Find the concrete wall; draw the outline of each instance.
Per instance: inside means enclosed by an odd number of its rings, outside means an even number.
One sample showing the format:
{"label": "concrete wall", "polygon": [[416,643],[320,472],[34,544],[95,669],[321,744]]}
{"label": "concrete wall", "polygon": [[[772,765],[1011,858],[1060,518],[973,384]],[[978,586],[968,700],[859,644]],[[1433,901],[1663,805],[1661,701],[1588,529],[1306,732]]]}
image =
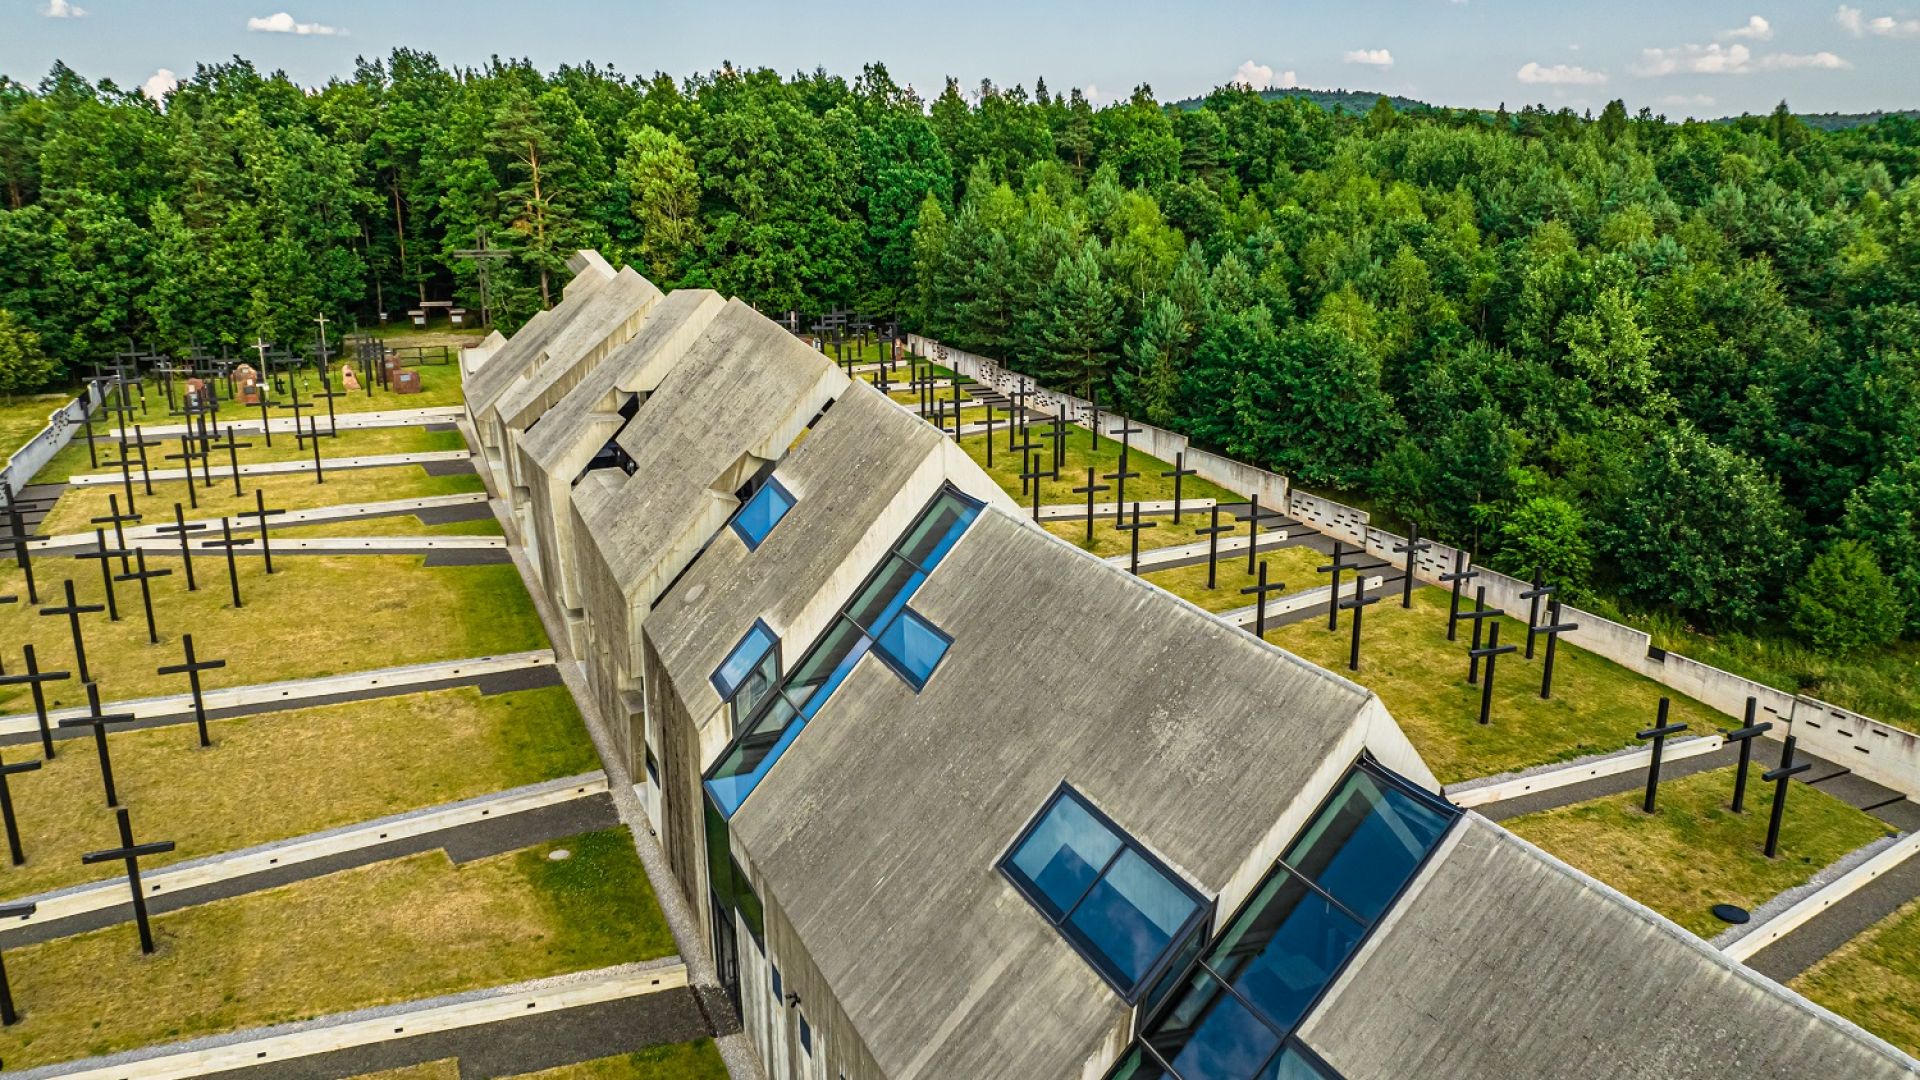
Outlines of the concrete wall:
{"label": "concrete wall", "polygon": [[[1920,735],[1803,695],[1794,695],[1676,654],[1654,649],[1647,633],[1563,604],[1562,617],[1581,626],[1563,639],[1739,719],[1749,695],[1758,699],[1761,719],[1775,721],[1774,738],[1794,733],[1803,749],[1849,768],[1864,777],[1920,800]],[[1405,558],[1391,549],[1406,538],[1371,527],[1367,512],[1290,487],[1287,477],[1191,447],[1185,437],[1135,420],[1132,446],[1167,461],[1180,452],[1201,477],[1234,491],[1260,491],[1263,504],[1284,505],[1290,515],[1331,538],[1357,545],[1376,557],[1400,566]],[[1032,384],[1030,378],[1011,372],[993,361],[918,335],[908,336],[911,351],[1004,393]],[[1486,585],[1488,603],[1511,612],[1525,612],[1529,603],[1518,596],[1530,584],[1483,568],[1469,586]],[[1055,415],[1064,408],[1070,421],[1085,427],[1091,419],[1091,404],[1070,395],[1036,388],[1028,400],[1036,410]],[[1436,542],[1417,560],[1416,579],[1440,586],[1439,575],[1451,571],[1456,549]],[[1102,410],[1102,427],[1110,431],[1119,423]]]}
{"label": "concrete wall", "polygon": [[85,416],[99,406],[104,397],[99,383],[89,382],[83,393],[49,415],[47,426],[26,443],[12,453],[4,470],[0,470],[0,482],[4,482],[12,495],[18,495],[47,463],[70,442]]}

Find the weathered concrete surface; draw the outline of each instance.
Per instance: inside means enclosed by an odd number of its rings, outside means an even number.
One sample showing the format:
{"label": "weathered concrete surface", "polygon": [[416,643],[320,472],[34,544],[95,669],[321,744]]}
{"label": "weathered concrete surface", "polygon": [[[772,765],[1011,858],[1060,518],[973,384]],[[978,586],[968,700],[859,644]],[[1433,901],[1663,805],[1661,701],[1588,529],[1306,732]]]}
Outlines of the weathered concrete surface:
{"label": "weathered concrete surface", "polygon": [[768,910],[768,947],[802,1001],[832,1002],[851,1022],[873,1063],[837,1057],[838,1038],[826,1040],[828,1076],[845,1067],[850,1077],[1073,1076],[1111,1061],[1128,1037],[1129,1007],[995,869],[995,862],[1064,779],[1226,909],[1235,908],[1363,748],[1419,781],[1436,786],[1396,726],[1368,691],[1273,648],[1005,513],[989,508],[915,596],[912,606],[954,638],[943,664],[919,695],[875,658],[863,659],[733,819],[734,834]]}
{"label": "weathered concrete surface", "polygon": [[1862,1080],[1920,1076],[1920,1064],[1865,1032],[1732,961],[1681,928],[1470,813],[1302,1027],[1301,1034],[1346,1080],[1482,1080],[1493,1077],[1634,1080]]}
{"label": "weathered concrete surface", "polygon": [[561,301],[551,309],[537,313],[510,338],[486,355],[463,380],[463,396],[469,415],[476,418],[492,407],[502,393],[537,364],[542,353],[586,306],[594,294],[616,276],[612,267],[596,252],[581,251],[569,263],[576,276],[564,286]]}

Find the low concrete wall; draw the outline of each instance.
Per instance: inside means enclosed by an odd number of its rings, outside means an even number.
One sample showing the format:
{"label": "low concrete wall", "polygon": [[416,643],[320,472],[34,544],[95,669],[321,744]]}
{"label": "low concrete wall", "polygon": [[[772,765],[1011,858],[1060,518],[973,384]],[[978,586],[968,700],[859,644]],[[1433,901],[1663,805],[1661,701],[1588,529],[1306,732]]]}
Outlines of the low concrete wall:
{"label": "low concrete wall", "polygon": [[[1562,619],[1580,625],[1562,638],[1737,719],[1743,716],[1747,697],[1757,698],[1760,719],[1776,724],[1770,737],[1798,736],[1800,748],[1850,769],[1861,776],[1920,800],[1920,735],[1802,695],[1798,696],[1654,647],[1647,633],[1563,604]],[[1367,512],[1293,488],[1287,477],[1193,447],[1184,436],[1133,420],[1132,446],[1165,461],[1180,453],[1199,476],[1236,492],[1260,492],[1262,503],[1285,507],[1290,516],[1331,538],[1362,547],[1373,556],[1401,566],[1406,556],[1392,549],[1406,538],[1371,527]],[[911,351],[1007,394],[1020,387],[1032,387],[1028,403],[1039,412],[1061,415],[1084,427],[1091,423],[1092,404],[1071,395],[1046,389],[988,359],[918,335],[908,335]],[[1475,586],[1486,586],[1488,603],[1525,619],[1529,603],[1519,596],[1531,583],[1476,566],[1480,574],[1462,590],[1470,598]],[[1415,561],[1416,579],[1440,586],[1439,575],[1450,572],[1458,549],[1436,542]],[[1102,426],[1110,431],[1120,423],[1119,417],[1102,409]]]}
{"label": "low concrete wall", "polygon": [[103,398],[99,383],[89,382],[85,391],[70,402],[50,414],[47,426],[26,443],[11,454],[4,470],[0,470],[0,482],[4,482],[12,495],[17,495],[48,462],[66,446],[86,415],[98,407]]}

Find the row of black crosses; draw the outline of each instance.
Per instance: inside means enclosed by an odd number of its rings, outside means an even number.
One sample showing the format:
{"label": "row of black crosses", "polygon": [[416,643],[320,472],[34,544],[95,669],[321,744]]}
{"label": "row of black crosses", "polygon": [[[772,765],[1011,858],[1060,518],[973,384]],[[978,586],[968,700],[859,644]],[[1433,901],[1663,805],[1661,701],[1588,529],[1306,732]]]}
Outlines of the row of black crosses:
{"label": "row of black crosses", "polygon": [[[1790,779],[1813,769],[1813,761],[1796,761],[1797,737],[1789,734],[1784,740],[1779,767],[1762,773],[1761,781],[1775,785],[1763,853],[1768,859],[1777,858]],[[1739,753],[1730,808],[1733,813],[1744,813],[1746,791],[1754,741],[1773,728],[1772,722],[1757,722],[1757,698],[1749,696],[1746,700],[1742,727],[1722,734],[1724,743],[1738,743]],[[1637,739],[1651,742],[1651,751],[1642,808],[1649,815],[1655,813],[1665,745],[1668,738],[1689,730],[1687,722],[1669,722],[1670,699],[1661,697],[1655,726],[1637,732]]]}

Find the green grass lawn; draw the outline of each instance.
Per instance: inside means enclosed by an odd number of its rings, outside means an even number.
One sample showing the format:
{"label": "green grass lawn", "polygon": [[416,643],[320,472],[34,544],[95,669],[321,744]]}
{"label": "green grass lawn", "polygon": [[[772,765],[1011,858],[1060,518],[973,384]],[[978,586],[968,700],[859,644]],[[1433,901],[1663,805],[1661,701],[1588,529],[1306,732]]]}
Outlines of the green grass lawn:
{"label": "green grass lawn", "polygon": [[391,514],[382,516],[349,519],[276,529],[272,531],[273,538],[364,537],[482,536],[504,536],[500,523],[490,516],[468,520],[425,524],[414,514]]}
{"label": "green grass lawn", "polygon": [[[533,1073],[521,1074],[512,1080],[727,1080],[728,1072],[713,1040],[703,1038],[692,1042],[651,1047],[628,1054],[599,1058]],[[459,1060],[448,1058],[403,1068],[362,1075],[354,1080],[460,1080]]]}
{"label": "green grass lawn", "polygon": [[77,396],[76,392],[69,392],[13,396],[0,401],[0,462],[15,452],[47,426],[49,414],[61,408]]}
{"label": "green grass lawn", "polygon": [[[192,725],[122,731],[109,736],[121,799],[136,808],[141,835],[175,840],[178,850],[143,861],[151,868],[594,770],[600,763],[566,688],[550,687],[491,696],[462,688],[211,721],[213,748],[201,750]],[[82,865],[81,853],[115,846],[114,820],[102,809],[103,795],[91,738],[61,742],[59,756],[38,770],[11,778],[28,863],[0,870],[0,896],[19,897],[118,875],[122,867]],[[7,757],[20,761],[35,748],[9,748]]]}
{"label": "green grass lawn", "polygon": [[1920,1054],[1920,900],[1914,900],[1858,936],[1788,983],[1790,987],[1912,1054]]}
{"label": "green grass lawn", "polygon": [[[1142,575],[1145,579],[1209,611],[1220,612],[1254,605],[1255,597],[1239,590],[1257,585],[1258,575],[1246,573],[1246,555],[1237,552],[1233,557],[1222,556],[1217,568],[1215,589],[1207,589],[1207,567],[1205,563]],[[1285,582],[1286,591],[1269,594],[1269,604],[1282,597],[1326,584],[1329,576],[1315,572],[1316,567],[1326,564],[1329,557],[1312,549],[1297,545],[1262,551],[1257,558],[1267,563],[1268,585]]]}
{"label": "green grass lawn", "polygon": [[[467,450],[466,442],[458,431],[431,431],[422,426],[340,430],[338,436],[325,436],[326,424],[322,418],[322,459],[374,455]],[[236,454],[241,465],[291,461],[311,461],[312,448],[288,433],[276,433],[270,448],[259,434],[238,439],[247,446]],[[63,482],[76,475],[101,474],[119,475],[117,468],[96,467],[89,461],[83,436],[68,444],[34,477],[37,483]],[[156,472],[181,467],[181,462],[163,457],[181,452],[177,435],[148,450],[150,464]],[[96,454],[99,461],[117,461],[118,445],[103,436],[96,439]],[[231,489],[231,480],[221,481],[217,470],[227,467],[230,459],[225,452],[216,448],[210,464],[215,473],[215,485]],[[136,495],[145,493],[136,478]]]}
{"label": "green grass lawn", "polygon": [[1729,811],[1735,767],[1716,769],[1662,782],[1655,815],[1643,813],[1641,789],[1507,820],[1506,828],[1706,938],[1727,928],[1711,914],[1712,905],[1729,902],[1750,910],[1805,881],[1843,855],[1894,831],[1884,823],[1814,787],[1795,783],[1789,793],[1778,859],[1763,856],[1772,788],[1759,780],[1766,766],[1750,766],[1747,809],[1742,815]]}
{"label": "green grass lawn", "polygon": [[[607,830],[457,866],[437,850],[156,916],[157,954],[142,958],[131,926],[118,926],[8,951],[6,959],[23,1022],[0,1033],[0,1057],[15,1069],[363,1008],[670,955],[675,945],[625,830]],[[546,858],[554,847],[573,853],[563,862]]]}
{"label": "green grass lawn", "polygon": [[[431,476],[421,464],[325,471],[323,483],[316,483],[312,472],[242,477],[243,494],[235,498],[231,481],[217,480],[211,489],[193,480],[197,508],[190,503],[186,480],[154,482],[155,495],[147,496],[139,483],[134,484],[136,507],[146,525],[171,522],[176,501],[189,520],[252,512],[256,505],[255,489],[265,492],[268,508],[301,509],[485,491],[484,483],[475,472]],[[41,536],[91,531],[90,518],[109,514],[110,496],[118,497],[124,510],[124,489],[118,484],[68,488],[38,528]]]}
{"label": "green grass lawn", "polygon": [[[1088,466],[1095,467],[1097,475],[1116,471],[1121,443],[1102,436],[1097,450],[1092,446],[1093,434],[1080,427],[1067,428],[1067,451],[1059,480],[1042,479],[1042,504],[1085,502],[1085,495],[1075,495],[1071,489],[1085,485]],[[986,464],[985,434],[964,437],[959,444],[1008,492],[1026,506],[1031,496],[1021,496],[1020,455],[1006,452],[1007,435],[997,431],[993,465]],[[1126,502],[1172,499],[1173,480],[1159,475],[1173,466],[1135,450],[1130,453],[1129,469],[1144,475],[1126,482]],[[1182,498],[1213,498],[1220,501],[1243,501],[1246,497],[1190,475],[1182,483]],[[1041,425],[1032,427],[1032,440],[1042,447],[1042,456],[1050,452],[1051,442],[1040,435]],[[1096,502],[1114,502],[1113,491],[1097,493]]]}
{"label": "green grass lawn", "polygon": [[[513,565],[424,566],[425,556],[305,555],[280,557],[270,577],[257,555],[237,558],[244,607],[231,609],[224,556],[195,553],[199,592],[187,592],[178,556],[148,556],[148,567],[173,569],[173,575],[153,582],[159,645],[148,644],[138,588],[119,584],[122,620],[110,623],[104,613],[81,616],[90,669],[107,701],[186,692],[184,676],[158,676],[154,669],[181,661],[180,633],[192,632],[199,656],[228,659],[230,665],[202,676],[210,688],[319,676],[420,662],[496,654],[544,647],[548,640]],[[43,615],[24,602],[0,606],[0,642],[5,642],[9,668],[19,663],[19,644],[33,642],[42,670],[75,670],[67,618]],[[35,560],[43,603],[63,602],[62,577],[70,577],[83,604],[105,597],[97,566],[68,559]],[[76,678],[48,685],[50,702],[80,706],[87,699]],[[19,687],[0,695],[0,710],[28,711],[31,698]],[[23,592],[18,570],[8,566],[0,575],[0,592]]]}
{"label": "green grass lawn", "polygon": [[[1112,516],[1103,515],[1094,523],[1092,544],[1087,543],[1086,519],[1045,520],[1041,524],[1046,530],[1102,558],[1129,554],[1131,550],[1131,533],[1116,528]],[[1141,524],[1155,523],[1156,527],[1142,532],[1140,539],[1142,553],[1161,547],[1178,546],[1204,539],[1192,535],[1192,528],[1206,523],[1205,515],[1183,515],[1183,522],[1177,526],[1172,524],[1171,515],[1141,514]]]}
{"label": "green grass lawn", "polygon": [[[1447,593],[1430,587],[1415,589],[1413,609],[1403,610],[1395,596],[1369,608],[1364,622],[1361,671],[1346,671],[1350,637],[1348,614],[1343,612],[1339,631],[1328,632],[1324,620],[1314,619],[1270,631],[1267,639],[1304,658],[1348,676],[1374,690],[1444,784],[1635,746],[1635,732],[1653,724],[1660,695],[1672,697],[1672,721],[1691,723],[1695,732],[1710,733],[1733,719],[1584,650],[1563,643],[1557,652],[1553,700],[1538,699],[1544,641],[1530,662],[1517,652],[1500,657],[1490,725],[1477,724],[1481,687],[1465,682],[1471,625],[1462,623],[1458,642],[1446,641]],[[1501,642],[1524,645],[1525,624],[1502,618]]]}

